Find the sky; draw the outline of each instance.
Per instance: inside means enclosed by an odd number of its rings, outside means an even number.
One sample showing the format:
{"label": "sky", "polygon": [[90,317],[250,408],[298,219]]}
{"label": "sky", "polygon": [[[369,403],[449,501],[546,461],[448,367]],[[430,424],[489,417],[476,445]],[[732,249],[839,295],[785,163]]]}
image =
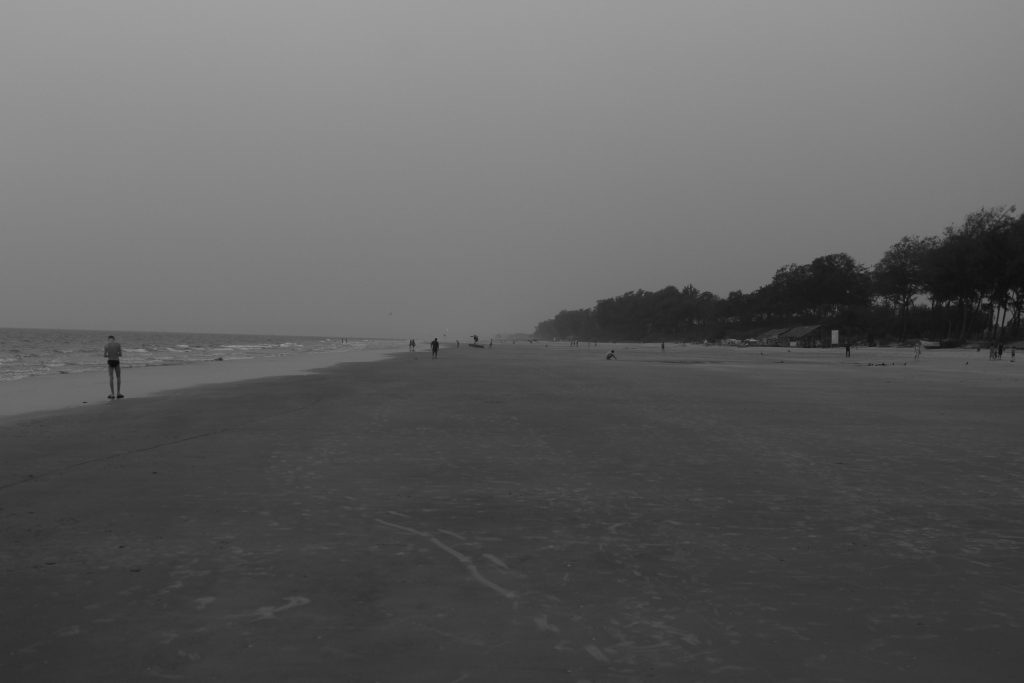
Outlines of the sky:
{"label": "sky", "polygon": [[0,327],[242,332],[403,338],[529,332],[543,319],[633,290],[693,285],[721,296],[758,289],[784,266],[843,251],[870,267],[902,236],[936,234],[980,208],[1024,203],[1024,3],[1019,0],[700,1],[504,0],[279,0],[3,0],[0,49]]}

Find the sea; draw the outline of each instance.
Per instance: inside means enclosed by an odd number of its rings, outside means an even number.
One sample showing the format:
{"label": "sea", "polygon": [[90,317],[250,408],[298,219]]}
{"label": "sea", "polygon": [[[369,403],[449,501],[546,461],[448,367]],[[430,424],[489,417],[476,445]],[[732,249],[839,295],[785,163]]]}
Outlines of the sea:
{"label": "sea", "polygon": [[401,348],[403,341],[387,339],[240,334],[40,329],[0,328],[0,382],[9,382],[37,376],[80,373],[102,370],[107,366],[102,352],[109,333],[113,334],[123,347],[122,367],[163,366],[282,357],[308,354],[365,350],[389,350]]}

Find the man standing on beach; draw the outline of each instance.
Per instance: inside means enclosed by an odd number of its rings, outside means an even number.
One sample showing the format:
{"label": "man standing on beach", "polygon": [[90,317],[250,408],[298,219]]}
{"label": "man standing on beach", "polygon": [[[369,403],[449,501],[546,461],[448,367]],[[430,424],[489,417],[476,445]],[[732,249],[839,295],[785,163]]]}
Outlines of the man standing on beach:
{"label": "man standing on beach", "polygon": [[[120,344],[116,341],[114,335],[109,335],[107,343],[104,348],[104,356],[107,360],[110,391],[107,399],[122,398],[121,390],[121,378],[120,359],[122,355],[122,349]],[[115,392],[115,374],[116,376],[116,395]]]}
{"label": "man standing on beach", "polygon": [[432,358],[437,358],[438,356],[439,343],[437,338],[435,337],[430,344],[432,354]]}

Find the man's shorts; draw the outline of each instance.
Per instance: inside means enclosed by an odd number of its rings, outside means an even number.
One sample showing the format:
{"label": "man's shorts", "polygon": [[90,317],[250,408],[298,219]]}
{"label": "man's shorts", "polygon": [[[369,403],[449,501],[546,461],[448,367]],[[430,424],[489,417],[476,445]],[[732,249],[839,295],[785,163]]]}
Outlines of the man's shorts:
{"label": "man's shorts", "polygon": [[108,367],[112,368],[116,368],[119,367],[119,360],[113,359],[115,360],[107,360],[108,366]]}

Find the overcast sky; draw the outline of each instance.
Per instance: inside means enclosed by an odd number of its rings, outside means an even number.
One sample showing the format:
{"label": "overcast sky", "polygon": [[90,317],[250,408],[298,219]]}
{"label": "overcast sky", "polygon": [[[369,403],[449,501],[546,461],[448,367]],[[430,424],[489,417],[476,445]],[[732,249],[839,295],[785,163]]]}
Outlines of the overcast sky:
{"label": "overcast sky", "polygon": [[542,319],[632,290],[692,285],[722,295],[765,285],[779,267],[842,251],[870,267],[904,234],[935,234],[982,206],[1024,203],[1024,7],[1020,0],[683,1],[515,0],[416,1],[190,0],[0,1],[0,326],[420,337],[530,331]]}

